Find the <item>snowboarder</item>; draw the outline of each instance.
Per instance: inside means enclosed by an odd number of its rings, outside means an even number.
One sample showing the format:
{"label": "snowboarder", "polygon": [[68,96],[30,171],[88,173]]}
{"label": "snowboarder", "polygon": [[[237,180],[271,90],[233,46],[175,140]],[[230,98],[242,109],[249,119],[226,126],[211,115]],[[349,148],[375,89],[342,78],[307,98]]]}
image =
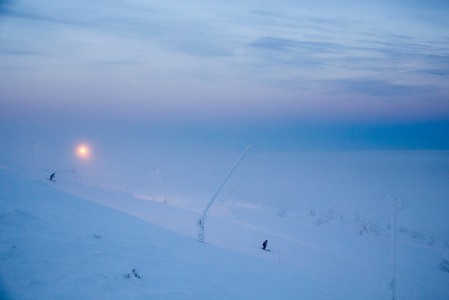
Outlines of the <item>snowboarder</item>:
{"label": "snowboarder", "polygon": [[50,176],[49,180],[54,181],[55,173],[52,173]]}
{"label": "snowboarder", "polygon": [[265,240],[262,245],[263,245],[262,249],[265,250],[266,250],[266,249],[268,242],[269,241]]}

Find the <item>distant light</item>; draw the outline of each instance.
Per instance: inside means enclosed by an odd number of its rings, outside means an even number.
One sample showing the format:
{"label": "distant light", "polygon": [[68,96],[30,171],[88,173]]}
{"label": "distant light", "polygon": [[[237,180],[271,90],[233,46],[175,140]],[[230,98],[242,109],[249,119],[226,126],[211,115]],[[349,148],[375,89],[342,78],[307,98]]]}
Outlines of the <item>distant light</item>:
{"label": "distant light", "polygon": [[76,151],[77,156],[82,159],[87,159],[89,158],[91,153],[90,148],[88,145],[84,144],[81,144],[77,146]]}

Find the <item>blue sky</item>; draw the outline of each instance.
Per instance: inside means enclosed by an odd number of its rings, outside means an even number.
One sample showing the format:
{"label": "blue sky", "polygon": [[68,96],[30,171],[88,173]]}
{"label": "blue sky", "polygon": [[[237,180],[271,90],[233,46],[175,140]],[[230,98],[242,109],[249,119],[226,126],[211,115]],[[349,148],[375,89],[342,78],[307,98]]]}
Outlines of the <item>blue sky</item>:
{"label": "blue sky", "polygon": [[158,136],[170,135],[193,140],[210,139],[214,143],[233,139],[239,147],[247,141],[269,145],[304,146],[308,148],[374,148],[449,149],[449,141],[444,137],[449,128],[449,5],[447,1],[356,1],[191,1],[187,2],[171,1],[115,0],[105,1],[0,1],[0,116],[3,135],[17,131],[32,135],[58,126],[58,131],[89,136],[93,128],[106,134],[116,134],[119,130],[124,136],[132,132],[137,138],[141,132],[156,131]]}

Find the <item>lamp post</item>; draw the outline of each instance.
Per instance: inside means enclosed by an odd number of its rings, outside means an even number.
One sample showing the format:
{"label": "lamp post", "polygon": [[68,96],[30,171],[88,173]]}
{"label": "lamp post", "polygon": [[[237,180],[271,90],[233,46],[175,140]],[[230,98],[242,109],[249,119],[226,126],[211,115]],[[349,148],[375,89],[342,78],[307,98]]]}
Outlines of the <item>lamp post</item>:
{"label": "lamp post", "polygon": [[393,197],[391,200],[391,217],[390,215],[391,228],[392,258],[392,275],[391,284],[392,300],[396,300],[396,258],[397,252],[396,248],[397,240],[396,234],[397,230],[396,231],[397,215],[397,209],[401,209],[404,207],[403,206],[399,204],[395,198]]}
{"label": "lamp post", "polygon": [[32,160],[33,168],[35,169],[37,168],[36,157],[36,153],[37,143],[35,141],[31,141],[32,149]]}

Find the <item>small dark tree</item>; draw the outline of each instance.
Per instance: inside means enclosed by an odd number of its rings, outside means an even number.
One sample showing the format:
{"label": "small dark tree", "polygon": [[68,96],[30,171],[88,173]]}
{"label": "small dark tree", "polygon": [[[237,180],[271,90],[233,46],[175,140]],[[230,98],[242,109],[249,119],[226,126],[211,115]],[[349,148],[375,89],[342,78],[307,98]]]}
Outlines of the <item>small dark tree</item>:
{"label": "small dark tree", "polygon": [[444,272],[449,273],[449,261],[445,259],[443,259],[440,264],[438,268]]}

